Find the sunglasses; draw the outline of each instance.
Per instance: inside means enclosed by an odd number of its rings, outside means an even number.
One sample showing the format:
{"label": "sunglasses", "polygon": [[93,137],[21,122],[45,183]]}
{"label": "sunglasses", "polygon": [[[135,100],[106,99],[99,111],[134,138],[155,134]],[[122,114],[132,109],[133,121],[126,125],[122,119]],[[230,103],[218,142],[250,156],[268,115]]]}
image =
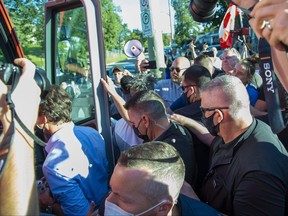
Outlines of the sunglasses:
{"label": "sunglasses", "polygon": [[225,109],[229,109],[229,107],[212,107],[208,108],[200,107],[200,108],[204,116],[206,112],[209,111],[213,111],[217,109],[220,110]]}
{"label": "sunglasses", "polygon": [[188,68],[184,68],[180,69],[179,67],[173,68],[175,67],[170,67],[170,71],[172,71],[176,70],[177,74],[178,73],[182,70],[184,70]]}

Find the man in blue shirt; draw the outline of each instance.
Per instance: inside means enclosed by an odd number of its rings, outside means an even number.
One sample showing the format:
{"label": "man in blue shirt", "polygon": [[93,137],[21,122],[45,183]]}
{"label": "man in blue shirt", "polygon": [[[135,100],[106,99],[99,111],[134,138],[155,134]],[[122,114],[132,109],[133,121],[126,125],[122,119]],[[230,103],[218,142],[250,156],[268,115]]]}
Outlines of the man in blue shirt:
{"label": "man in blue shirt", "polygon": [[154,90],[163,98],[165,105],[166,108],[171,106],[170,105],[178,98],[179,98],[182,93],[180,86],[182,79],[183,72],[188,68],[190,67],[190,61],[185,57],[179,57],[174,60],[171,68],[170,69],[170,79],[166,79],[160,80],[155,84]]}
{"label": "man in blue shirt", "polygon": [[[51,88],[45,99],[44,103],[41,107],[38,122],[38,126],[43,128],[45,132],[52,135],[49,140],[45,149],[47,152],[47,156],[43,166],[43,173],[48,183],[54,199],[53,203],[48,204],[53,208],[55,202],[60,204],[62,210],[65,215],[85,215],[89,208],[90,202],[93,201],[98,208],[101,198],[108,192],[108,166],[105,149],[105,144],[101,135],[95,130],[89,127],[79,126],[75,126],[71,119],[70,115],[72,108],[72,103],[68,93],[60,87],[56,86]],[[40,198],[41,201],[41,193]]]}

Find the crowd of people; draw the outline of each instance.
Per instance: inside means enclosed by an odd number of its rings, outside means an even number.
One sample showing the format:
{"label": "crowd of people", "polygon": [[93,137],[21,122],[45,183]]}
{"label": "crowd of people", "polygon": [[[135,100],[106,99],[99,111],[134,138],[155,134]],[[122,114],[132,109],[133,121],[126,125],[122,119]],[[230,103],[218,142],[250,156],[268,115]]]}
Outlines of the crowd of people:
{"label": "crowd of people", "polygon": [[[117,163],[109,182],[105,140],[94,128],[74,125],[71,119],[73,97],[63,82],[61,86],[52,86],[40,103],[40,91],[33,78],[35,67],[28,59],[16,59],[14,63],[24,68],[18,83],[11,95],[13,105],[7,103],[6,96],[10,89],[0,80],[1,99],[0,118],[3,128],[1,147],[0,215],[38,215],[40,210],[43,214],[66,215],[191,215],[288,215],[288,131],[287,127],[277,134],[273,133],[269,120],[263,79],[259,73],[259,57],[242,59],[236,48],[227,48],[218,59],[215,48],[211,49],[213,56],[207,54],[207,43],[203,47],[203,51],[196,53],[191,43],[192,62],[185,57],[176,55],[169,69],[169,79],[158,80],[145,69],[146,59],[137,66],[141,73],[134,76],[117,66],[113,70],[114,81],[109,77],[100,79],[103,87],[110,97],[110,114],[113,119],[112,131],[114,152]],[[288,45],[286,28],[279,32],[279,28],[287,25],[287,14],[283,8],[287,8],[287,2],[282,0],[261,0],[252,11],[250,24],[258,35],[266,38],[271,45],[277,49],[273,58],[276,63],[277,54],[283,52]],[[36,130],[47,143],[42,172],[35,172],[37,166],[34,161],[33,141],[17,120],[13,120],[14,106],[19,117],[30,131]],[[287,72],[277,71],[279,109],[283,115],[287,119],[288,95]],[[244,8],[251,8],[257,1],[234,1]],[[79,82],[84,89],[93,87],[85,75]],[[21,99],[24,93],[34,98],[28,103]],[[33,179],[37,173],[37,186]],[[9,153],[9,159],[1,159]],[[5,161],[5,170],[1,170]]]}
{"label": "crowd of people", "polygon": [[[280,133],[275,135],[268,124],[265,98],[259,96],[263,94],[263,81],[259,69],[259,58],[255,57],[241,59],[240,53],[234,48],[224,50],[217,62],[221,61],[221,68],[215,67],[215,56],[208,56],[206,51],[196,54],[193,63],[183,56],[178,56],[173,62],[170,68],[170,79],[154,80],[156,84],[138,90],[134,88],[129,97],[123,98],[115,89],[114,84],[110,78],[102,79],[105,90],[110,95],[122,117],[119,121],[121,126],[114,128],[114,147],[118,153],[116,158],[148,142],[157,141],[165,142],[176,149],[183,160],[185,169],[184,182],[180,194],[185,194],[192,199],[208,203],[216,212],[228,215],[239,214],[255,215],[268,214],[284,215],[287,207],[287,172],[284,164],[288,161],[287,144],[287,127]],[[144,60],[139,65],[141,73],[135,77],[131,78],[128,87],[121,87],[125,91],[135,83],[146,82],[147,76],[153,77],[145,67],[148,61]],[[279,97],[282,105],[278,108],[283,110],[287,103],[287,99],[279,84]],[[113,203],[117,205],[117,210],[130,210],[115,199]],[[161,200],[157,200],[153,207],[161,206]],[[205,205],[200,207],[205,211],[208,207]],[[259,196],[263,197],[259,206]],[[174,89],[181,90],[180,94]],[[257,106],[259,101],[262,106]],[[269,191],[273,193],[266,194]]]}

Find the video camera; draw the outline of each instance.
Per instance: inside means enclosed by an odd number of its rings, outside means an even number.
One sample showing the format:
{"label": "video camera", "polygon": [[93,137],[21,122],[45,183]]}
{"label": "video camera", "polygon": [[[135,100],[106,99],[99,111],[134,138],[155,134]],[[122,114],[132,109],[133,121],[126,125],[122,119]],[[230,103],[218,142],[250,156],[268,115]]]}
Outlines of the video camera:
{"label": "video camera", "polygon": [[[18,80],[22,72],[20,67],[13,65],[15,64],[8,63],[4,63],[0,62],[0,78],[6,86],[7,85],[11,85],[13,81],[13,79]],[[50,81],[48,79],[45,74],[45,71],[39,68],[36,68],[34,78],[37,84],[41,90],[41,99],[45,98],[44,97],[45,92],[49,89],[50,85]]]}
{"label": "video camera", "polygon": [[250,35],[250,31],[251,31],[250,27],[244,27],[242,28],[231,30],[230,29],[231,37],[234,37],[246,35]]}
{"label": "video camera", "polygon": [[189,10],[191,15],[195,21],[200,22],[207,22],[212,20],[216,12],[216,5],[218,0],[192,0],[190,1]]}

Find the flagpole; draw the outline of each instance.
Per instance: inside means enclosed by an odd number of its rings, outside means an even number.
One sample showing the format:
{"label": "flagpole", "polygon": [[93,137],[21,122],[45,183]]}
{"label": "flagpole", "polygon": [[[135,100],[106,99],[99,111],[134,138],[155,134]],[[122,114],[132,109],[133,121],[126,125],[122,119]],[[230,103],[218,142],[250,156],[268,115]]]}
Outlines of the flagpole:
{"label": "flagpole", "polygon": [[[246,46],[246,54],[247,58],[249,55],[249,51],[251,51],[253,53],[257,53],[253,50],[251,50],[251,48],[247,45],[247,41],[246,40],[245,35],[242,34],[243,39],[242,44],[243,47]],[[239,17],[240,27],[242,29],[244,28],[243,21],[243,14],[244,14],[242,10],[239,8],[237,9],[240,9]],[[250,38],[250,33],[249,36]]]}
{"label": "flagpole", "polygon": [[[241,9],[240,8],[239,19],[240,23],[240,27],[242,30],[244,26],[243,25],[243,14],[242,16],[243,13]],[[246,44],[246,39],[244,35],[242,34],[244,44],[245,42]]]}
{"label": "flagpole", "polygon": [[[246,40],[245,35],[242,34],[241,37],[242,35],[242,55],[241,55],[244,60],[244,56],[246,58],[249,56],[248,47],[246,43]],[[237,8],[239,11],[239,21],[240,23],[241,33],[243,28],[244,28],[243,23],[243,13],[241,9]],[[244,45],[247,48],[245,49],[244,50]],[[244,52],[245,50],[245,54]]]}

